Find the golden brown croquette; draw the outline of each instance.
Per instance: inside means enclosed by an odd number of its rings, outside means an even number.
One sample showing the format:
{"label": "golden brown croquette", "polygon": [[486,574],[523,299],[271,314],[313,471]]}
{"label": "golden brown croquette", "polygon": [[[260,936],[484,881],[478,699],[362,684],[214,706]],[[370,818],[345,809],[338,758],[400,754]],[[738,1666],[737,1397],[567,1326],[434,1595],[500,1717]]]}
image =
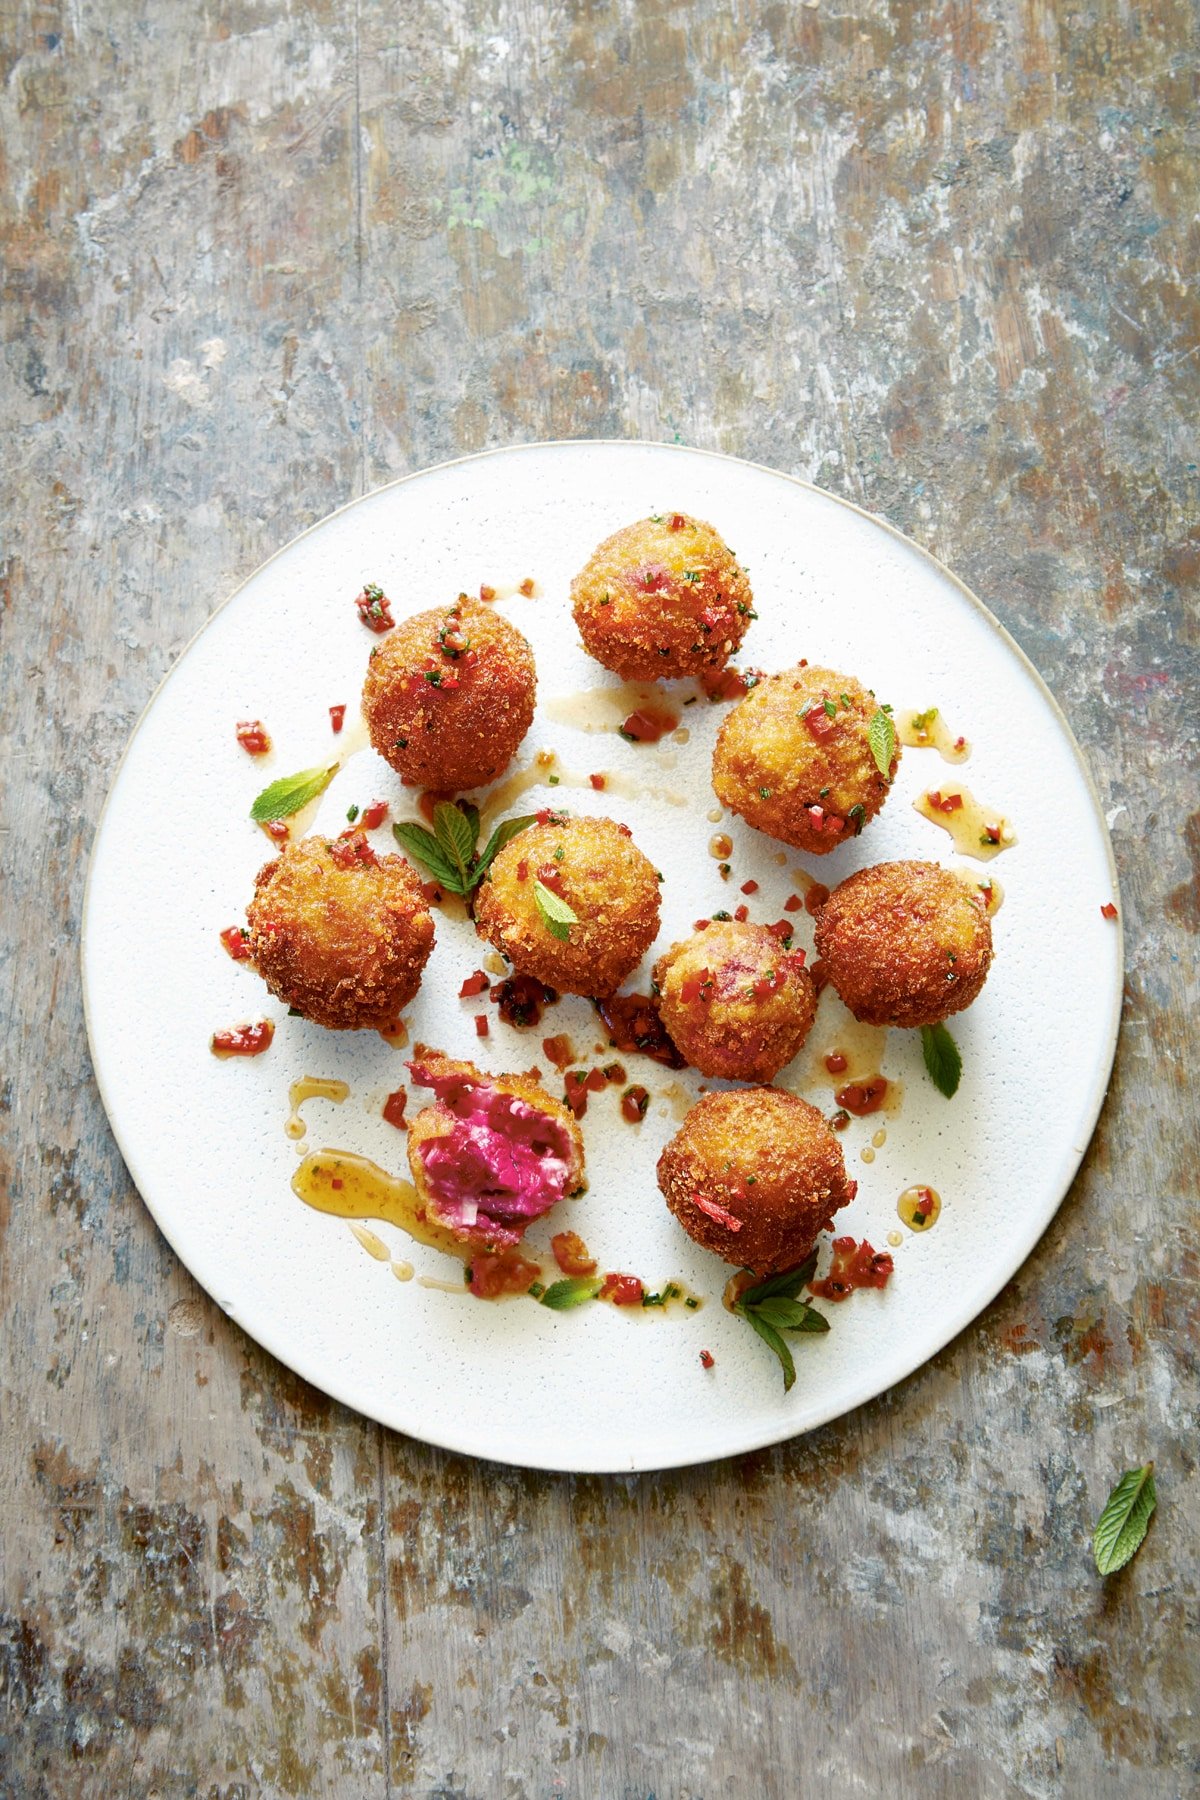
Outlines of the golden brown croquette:
{"label": "golden brown croquette", "polygon": [[752,592],[745,572],[711,525],[679,512],[667,512],[625,527],[603,541],[571,584],[573,614],[588,653],[625,679],[673,678],[722,669],[754,617]]}
{"label": "golden brown croquette", "polygon": [[806,1101],[775,1089],[761,1088],[708,1094],[697,1103],[658,1160],[658,1182],[668,1206],[688,1235],[705,1248],[760,1275],[786,1270],[804,1262],[820,1230],[830,1225],[835,1211],[853,1199],[858,1184],[847,1178],[841,1146],[820,1111]]}
{"label": "golden brown croquette", "polygon": [[733,921],[712,921],[707,928],[672,946],[657,962],[652,975],[660,996],[660,1014],[672,1038],[689,1063],[706,1076],[767,1083],[795,1056],[811,1029],[816,1010],[816,990],[804,963],[804,953],[786,951],[780,934],[762,925]]}
{"label": "golden brown croquette", "polygon": [[[627,827],[607,819],[548,812],[499,851],[476,895],[476,928],[524,974],[531,975],[559,991],[601,997],[611,995],[638,964],[658,932],[659,886],[655,868],[635,845]],[[552,929],[545,912],[546,892],[566,903],[576,916],[575,922]]]}
{"label": "golden brown croquette", "polygon": [[832,986],[856,1018],[875,1025],[914,1027],[934,1023],[970,1005],[984,984],[993,956],[991,928],[981,897],[939,864],[917,861],[895,861],[863,869],[838,885],[816,915],[816,949]]}
{"label": "golden brown croquette", "polygon": [[403,858],[394,854],[377,857],[361,830],[331,841],[315,835],[291,844],[259,871],[248,913],[250,958],[274,995],[308,1019],[331,1029],[383,1029],[393,1024],[416,993],[434,941],[433,919],[423,898],[420,878]]}
{"label": "golden brown croquette", "polygon": [[[713,785],[719,799],[763,833],[820,856],[857,834],[883,805],[900,759],[899,743],[885,728],[891,716],[857,680],[829,668],[801,666],[764,678],[731,710],[718,735],[713,758]],[[878,765],[867,736],[874,719],[892,751],[886,776]]]}
{"label": "golden brown croquette", "polygon": [[433,609],[403,620],[372,653],[363,690],[363,707],[372,745],[403,777],[425,788],[455,793],[490,783],[503,772],[530,727],[535,708],[536,674],[532,653],[523,635],[494,608],[462,598],[452,606]]}

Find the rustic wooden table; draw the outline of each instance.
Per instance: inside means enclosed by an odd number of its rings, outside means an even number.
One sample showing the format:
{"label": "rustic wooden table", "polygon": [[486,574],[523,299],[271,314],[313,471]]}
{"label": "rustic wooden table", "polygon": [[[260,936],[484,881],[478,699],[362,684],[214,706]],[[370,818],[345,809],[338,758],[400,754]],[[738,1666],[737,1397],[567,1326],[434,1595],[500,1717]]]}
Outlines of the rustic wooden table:
{"label": "rustic wooden table", "polygon": [[[3,0],[5,469],[0,636],[4,689],[4,1273],[0,1791],[6,1796],[503,1796],[1180,1795],[1197,1792],[1195,1410],[1198,1394],[1195,1112],[1187,1009],[1200,916],[1190,593],[1197,573],[1196,45],[1185,0],[805,0],[449,0],[291,0],[111,1]],[[126,1176],[93,1086],[82,1024],[77,942],[87,854],[110,776],[139,712],[184,643],[234,584],[303,526],[389,477],[480,446],[588,434],[682,440],[796,471],[888,518],[958,570],[1023,643],[1067,710],[1111,814],[1130,971],[1113,1088],[1081,1175],[1037,1253],[979,1322],[898,1390],[801,1442],[711,1468],[619,1480],[524,1474],[427,1450],[332,1404],[242,1337],[169,1254]],[[1161,1505],[1139,1559],[1104,1584],[1090,1567],[1089,1530],[1117,1471],[1153,1456]]]}

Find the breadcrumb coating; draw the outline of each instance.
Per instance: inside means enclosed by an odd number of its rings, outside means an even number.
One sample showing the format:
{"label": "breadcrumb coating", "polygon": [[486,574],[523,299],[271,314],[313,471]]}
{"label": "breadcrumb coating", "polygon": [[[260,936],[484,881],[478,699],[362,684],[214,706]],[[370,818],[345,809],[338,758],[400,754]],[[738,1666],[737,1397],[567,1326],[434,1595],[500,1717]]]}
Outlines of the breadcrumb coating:
{"label": "breadcrumb coating", "polygon": [[625,679],[675,678],[721,669],[739,645],[755,613],[748,576],[711,525],[678,512],[667,512],[622,528],[601,543],[571,585],[572,611],[588,653]]}
{"label": "breadcrumb coating", "polygon": [[887,778],[881,773],[868,742],[868,726],[881,708],[873,695],[852,677],[828,668],[801,665],[762,679],[728,714],[718,735],[713,757],[713,785],[718,798],[754,827],[779,840],[816,855],[824,855],[860,832],[885,803],[901,751],[897,742]]}
{"label": "breadcrumb coating", "polygon": [[272,994],[314,1022],[332,1029],[381,1029],[393,1024],[416,993],[434,941],[434,927],[418,875],[403,858],[393,853],[377,858],[361,830],[333,841],[314,835],[290,844],[259,871],[247,913],[250,957]]}
{"label": "breadcrumb coating", "polygon": [[970,1005],[984,985],[993,956],[991,925],[980,897],[940,864],[919,861],[896,861],[865,868],[835,887],[816,916],[815,945],[833,987],[856,1018],[875,1025],[914,1027],[935,1023]]}
{"label": "breadcrumb coating", "polygon": [[765,926],[739,921],[713,921],[707,928],[674,945],[658,959],[652,975],[660,993],[660,1013],[670,1035],[689,1063],[706,1076],[767,1083],[795,1056],[808,1035],[816,1014],[817,997],[812,978],[804,967],[802,954],[785,950],[780,936]]}
{"label": "breadcrumb coating", "polygon": [[[521,971],[560,991],[599,997],[611,996],[638,964],[658,933],[660,900],[656,869],[632,841],[628,828],[608,819],[550,814],[558,823],[535,824],[509,842],[497,855],[475,898],[475,921],[478,930]],[[564,900],[578,917],[563,940],[552,934],[535,898],[535,884],[541,881]]]}
{"label": "breadcrumb coating", "polygon": [[684,1230],[702,1247],[761,1276],[795,1267],[809,1254],[819,1231],[831,1225],[835,1211],[853,1199],[858,1185],[847,1177],[841,1146],[820,1111],[801,1098],[768,1087],[707,1094],[691,1111],[658,1160],[658,1182],[667,1204]]}
{"label": "breadcrumb coating", "polygon": [[399,773],[422,787],[456,793],[490,783],[504,772],[533,721],[536,693],[536,672],[531,649],[522,634],[494,608],[464,598],[452,606],[429,610],[403,620],[371,654],[361,700],[373,748]]}

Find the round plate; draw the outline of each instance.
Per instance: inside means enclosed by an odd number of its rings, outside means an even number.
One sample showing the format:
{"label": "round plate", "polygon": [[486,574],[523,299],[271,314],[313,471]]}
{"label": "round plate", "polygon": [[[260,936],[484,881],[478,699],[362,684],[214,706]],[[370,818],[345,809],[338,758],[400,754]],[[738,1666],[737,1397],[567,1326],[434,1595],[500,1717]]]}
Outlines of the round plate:
{"label": "round plate", "polygon": [[[836,1417],[914,1371],[978,1314],[1028,1254],[1067,1191],[1099,1112],[1113,1055],[1121,994],[1121,933],[1099,911],[1116,893],[1110,846],[1094,792],[1064,719],[1030,664],[983,606],[928,554],[853,506],[777,472],[686,448],[582,441],[501,451],[440,466],[386,487],[336,513],[276,554],[233,595],[186,650],[144,714],[118,771],[94,846],[82,939],[88,1030],[102,1096],[132,1177],[176,1253],[232,1319],[299,1374],[376,1420],[439,1446],[529,1466],[578,1471],[636,1470],[692,1463],[769,1444]],[[344,1222],[309,1209],[291,1191],[297,1147],[284,1133],[290,1082],[304,1074],[347,1080],[347,1103],[309,1102],[307,1147],[343,1146],[406,1173],[405,1139],[381,1119],[382,1099],[405,1080],[403,1054],[373,1033],[330,1033],[285,1013],[252,972],[227,957],[217,932],[240,920],[270,846],[247,812],[268,780],[345,754],[370,645],[351,601],[367,579],[383,584],[398,617],[492,583],[537,656],[540,710],[515,766],[554,749],[565,784],[530,791],[510,811],[555,804],[621,818],[664,872],[662,932],[633,985],[645,986],[653,956],[756,879],[752,917],[774,921],[803,868],[829,886],[865,864],[905,856],[961,864],[948,838],[912,807],[918,793],[953,780],[1012,818],[1019,842],[990,864],[1007,897],[994,923],[996,962],[979,1001],[951,1023],[965,1066],[957,1097],[946,1101],[924,1075],[918,1033],[890,1032],[881,1068],[904,1089],[899,1112],[851,1122],[843,1144],[860,1192],[836,1226],[884,1247],[904,1188],[927,1182],[943,1196],[941,1220],[923,1236],[904,1231],[889,1287],[829,1307],[829,1333],[792,1339],[799,1378],[788,1396],[770,1352],[719,1300],[730,1269],[686,1239],[659,1198],[654,1165],[700,1081],[631,1055],[627,1073],[655,1096],[640,1127],[622,1122],[615,1088],[594,1096],[584,1123],[590,1189],[532,1227],[527,1243],[546,1258],[551,1231],[575,1228],[605,1268],[635,1272],[651,1286],[679,1277],[705,1299],[699,1310],[633,1313],[598,1304],[559,1314],[523,1299],[488,1305],[418,1278],[462,1283],[460,1265],[379,1223],[371,1231],[419,1277],[402,1283]],[[712,742],[728,707],[699,699],[682,714],[689,741],[647,746],[581,730],[598,708],[576,696],[619,685],[583,653],[569,615],[568,582],[600,539],[628,521],[668,507],[711,520],[748,566],[758,612],[739,661],[773,670],[805,657],[853,674],[897,709],[935,705],[974,745],[970,763],[952,772],[934,750],[906,750],[889,803],[861,837],[825,858],[805,859],[717,811],[709,780]],[[556,1092],[541,1037],[566,1031],[586,1064],[610,1058],[588,1001],[565,999],[537,1030],[516,1031],[457,990],[486,951],[465,919],[437,917],[437,945],[406,1021],[411,1037],[498,1070],[540,1066]],[[415,817],[414,795],[367,749],[345,760],[313,824],[336,833],[350,805],[388,799],[394,817]],[[827,990],[811,1043],[779,1081],[832,1111],[831,1086],[811,1048],[831,1049],[847,1017]],[[216,1060],[208,1050],[212,1030],[266,1015],[278,1023],[273,1047],[256,1060]],[[248,758],[233,736],[241,718],[262,718],[275,741],[270,758]],[[733,879],[724,883],[708,845],[718,828],[733,836]],[[346,737],[331,736],[327,708],[348,703]],[[625,778],[599,794],[585,780],[597,770]],[[798,942],[811,946],[811,920],[797,912]],[[486,1041],[473,1028],[480,1010],[492,1020]],[[531,575],[535,598],[513,591]]]}

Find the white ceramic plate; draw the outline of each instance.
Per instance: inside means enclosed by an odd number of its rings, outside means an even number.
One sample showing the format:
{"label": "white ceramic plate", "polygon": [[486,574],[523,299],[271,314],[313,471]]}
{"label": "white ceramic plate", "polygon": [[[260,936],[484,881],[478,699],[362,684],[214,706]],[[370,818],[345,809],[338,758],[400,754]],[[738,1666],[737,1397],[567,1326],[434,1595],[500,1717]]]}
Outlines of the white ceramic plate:
{"label": "white ceramic plate", "polygon": [[[296,1372],[367,1415],[435,1445],[526,1465],[585,1472],[683,1465],[772,1443],[836,1417],[912,1372],[976,1316],[1027,1256],[1066,1193],[1098,1116],[1113,1056],[1121,990],[1121,931],[1099,913],[1117,891],[1107,832],[1075,743],[1042,681],[990,614],[935,560],[876,519],[793,478],[720,456],[658,445],[584,441],[495,452],[424,471],[350,504],[281,550],[239,589],[183,654],[144,715],[120,767],[94,843],[82,951],[91,1049],[104,1101],[132,1177],[176,1253],[231,1317]],[[666,875],[660,949],[758,879],[752,917],[776,919],[801,867],[830,885],[865,864],[907,855],[960,863],[947,837],[912,809],[915,795],[950,778],[1010,814],[1020,842],[989,865],[1007,895],[994,924],[997,958],[980,1000],[952,1023],[965,1063],[959,1094],[947,1102],[924,1077],[916,1034],[890,1033],[882,1071],[905,1085],[899,1114],[853,1122],[843,1142],[860,1193],[837,1227],[884,1246],[904,1187],[929,1182],[945,1201],[940,1222],[923,1237],[905,1231],[890,1286],[830,1307],[830,1333],[794,1340],[799,1379],[788,1397],[766,1347],[719,1303],[728,1268],[689,1243],[659,1199],[654,1163],[700,1078],[630,1056],[626,1068],[657,1097],[639,1129],[621,1122],[613,1089],[593,1099],[585,1124],[590,1191],[529,1232],[538,1250],[564,1225],[580,1231],[603,1267],[634,1271],[652,1284],[679,1276],[708,1299],[700,1311],[632,1315],[598,1304],[560,1315],[524,1300],[493,1305],[393,1277],[342,1222],[306,1208],[289,1188],[299,1158],[284,1131],[290,1081],[304,1074],[347,1079],[347,1103],[310,1102],[307,1145],[354,1148],[405,1173],[404,1138],[380,1118],[382,1098],[404,1079],[403,1055],[372,1033],[331,1034],[286,1014],[249,970],[227,958],[217,931],[240,919],[270,845],[246,813],[266,781],[338,754],[326,708],[345,701],[352,720],[370,645],[351,602],[365,580],[381,582],[398,617],[492,582],[502,592],[529,575],[539,593],[500,602],[534,645],[540,709],[517,764],[550,747],[568,770],[624,772],[671,796],[627,798],[561,787],[532,792],[515,810],[553,803],[623,818]],[[582,653],[569,613],[568,582],[599,539],[628,521],[668,507],[710,519],[748,565],[759,613],[739,661],[774,670],[804,656],[854,674],[897,708],[935,704],[975,748],[969,764],[953,771],[932,751],[907,751],[885,811],[856,842],[808,863],[735,820],[711,822],[710,749],[727,707],[702,700],[685,711],[690,742],[651,748],[577,730],[542,703],[617,683]],[[542,1065],[541,1037],[565,1031],[589,1054],[602,1037],[587,1001],[567,999],[532,1033],[493,1023],[482,1045],[457,988],[484,951],[467,922],[438,921],[438,943],[407,1021],[412,1036],[497,1070]],[[395,816],[413,816],[412,794],[367,750],[344,767],[323,800],[316,827],[340,830],[349,804],[388,798]],[[266,1015],[278,1021],[273,1048],[257,1060],[217,1061],[208,1049],[212,1029]],[[374,1231],[421,1275],[460,1279],[457,1265],[379,1223]],[[235,721],[262,717],[275,740],[270,759],[250,759],[234,741]],[[780,1082],[833,1109],[805,1051]],[[827,991],[812,1042],[831,1048],[846,1016]],[[725,885],[707,845],[718,828],[733,836],[735,881]],[[888,1138],[868,1165],[860,1154],[882,1122]],[[798,913],[798,941],[811,945],[811,921]]]}

